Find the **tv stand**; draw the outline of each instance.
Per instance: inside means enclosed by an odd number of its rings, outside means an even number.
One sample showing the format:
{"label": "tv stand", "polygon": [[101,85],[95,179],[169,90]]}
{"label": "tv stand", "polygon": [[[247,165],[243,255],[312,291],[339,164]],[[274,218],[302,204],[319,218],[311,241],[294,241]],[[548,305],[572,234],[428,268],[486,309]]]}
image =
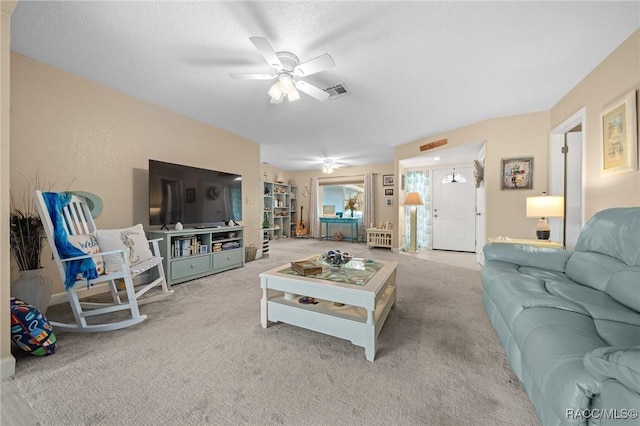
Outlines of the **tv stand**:
{"label": "tv stand", "polygon": [[243,226],[231,226],[219,228],[210,227],[206,228],[175,230],[157,230],[149,231],[149,238],[163,238],[159,244],[168,286],[170,286],[224,271],[244,266]]}

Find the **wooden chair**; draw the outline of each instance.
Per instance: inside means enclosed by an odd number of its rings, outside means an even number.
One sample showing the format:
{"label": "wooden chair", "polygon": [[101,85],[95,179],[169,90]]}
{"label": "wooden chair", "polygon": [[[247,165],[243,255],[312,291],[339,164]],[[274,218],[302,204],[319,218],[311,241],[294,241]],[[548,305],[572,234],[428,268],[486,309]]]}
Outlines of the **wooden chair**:
{"label": "wooden chair", "polygon": [[[167,286],[158,243],[161,239],[149,240],[150,247],[153,257],[136,265],[128,265],[128,250],[121,250],[99,253],[103,256],[115,254],[120,265],[120,270],[99,275],[94,279],[72,279],[73,283],[66,290],[75,320],[75,324],[50,321],[56,330],[83,332],[100,332],[121,329],[144,321],[147,316],[140,314],[138,305],[166,297],[174,293]],[[54,258],[63,282],[66,283],[67,263],[92,258],[91,254],[66,258],[62,258],[55,242],[55,232],[54,223],[61,213],[65,236],[90,234],[96,231],[94,220],[84,198],[76,195],[71,195],[71,201],[58,212],[50,213],[42,191],[35,191],[35,200]],[[106,302],[80,302],[79,291],[91,288],[99,284],[108,286],[112,301]],[[155,271],[154,278],[150,283],[134,286],[134,278],[148,271]],[[118,311],[128,311],[124,319],[119,315],[108,315]],[[157,287],[155,296],[147,293]],[[91,317],[91,323],[86,322]]]}

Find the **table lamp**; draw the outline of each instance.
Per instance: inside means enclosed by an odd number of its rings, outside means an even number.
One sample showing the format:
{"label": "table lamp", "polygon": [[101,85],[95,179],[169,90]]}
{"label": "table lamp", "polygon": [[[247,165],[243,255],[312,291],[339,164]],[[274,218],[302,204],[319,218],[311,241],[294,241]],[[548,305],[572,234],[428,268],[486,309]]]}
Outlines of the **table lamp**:
{"label": "table lamp", "polygon": [[423,205],[419,192],[409,192],[406,197],[403,204],[405,206],[410,206],[410,244],[409,253],[417,253],[417,212],[416,210],[418,205]]}
{"label": "table lamp", "polygon": [[536,230],[536,235],[539,240],[548,240],[550,237],[550,227],[546,218],[553,217],[564,217],[564,196],[548,196],[544,191],[542,196],[526,197],[526,217],[540,217]]}

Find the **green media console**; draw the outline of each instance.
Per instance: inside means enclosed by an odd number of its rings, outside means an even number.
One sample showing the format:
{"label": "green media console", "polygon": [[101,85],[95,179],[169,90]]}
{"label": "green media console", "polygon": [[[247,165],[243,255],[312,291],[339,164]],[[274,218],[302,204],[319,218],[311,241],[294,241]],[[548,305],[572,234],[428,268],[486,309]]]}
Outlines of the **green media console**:
{"label": "green media console", "polygon": [[208,228],[186,228],[182,230],[158,231],[159,230],[149,231],[149,238],[164,238],[160,243],[160,249],[163,260],[163,264],[168,285],[173,285],[231,269],[244,267],[243,227],[234,226],[232,227]]}

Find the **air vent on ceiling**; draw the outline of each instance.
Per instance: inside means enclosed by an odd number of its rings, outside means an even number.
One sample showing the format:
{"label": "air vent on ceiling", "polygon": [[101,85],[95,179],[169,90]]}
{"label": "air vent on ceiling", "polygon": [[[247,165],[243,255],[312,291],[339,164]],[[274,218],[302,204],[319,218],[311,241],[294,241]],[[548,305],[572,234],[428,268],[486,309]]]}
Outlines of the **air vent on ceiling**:
{"label": "air vent on ceiling", "polygon": [[325,93],[326,92],[330,95],[329,98],[332,99],[342,96],[348,93],[346,88],[343,84],[339,84],[325,89]]}

